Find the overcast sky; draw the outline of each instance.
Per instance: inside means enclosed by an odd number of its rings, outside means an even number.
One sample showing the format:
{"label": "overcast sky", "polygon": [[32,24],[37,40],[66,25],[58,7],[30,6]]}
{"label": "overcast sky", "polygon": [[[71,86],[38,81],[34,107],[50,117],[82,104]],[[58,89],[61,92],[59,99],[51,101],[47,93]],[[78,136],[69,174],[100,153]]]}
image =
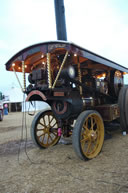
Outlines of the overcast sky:
{"label": "overcast sky", "polygon": [[[105,57],[118,63],[126,67],[128,67],[128,10],[128,0],[64,0],[66,16],[67,32],[68,41],[71,41],[85,48]],[[36,43],[53,40],[56,40],[56,31],[54,11],[54,0],[0,0],[0,90],[5,90],[13,85],[18,85],[18,84],[14,75],[13,72],[6,72],[4,64],[16,53],[23,48]]]}

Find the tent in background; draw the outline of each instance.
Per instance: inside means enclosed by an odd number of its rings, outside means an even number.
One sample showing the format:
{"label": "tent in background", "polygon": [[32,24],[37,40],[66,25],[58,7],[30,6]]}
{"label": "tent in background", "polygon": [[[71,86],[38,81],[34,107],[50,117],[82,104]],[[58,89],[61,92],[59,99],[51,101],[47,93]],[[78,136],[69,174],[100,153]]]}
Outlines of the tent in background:
{"label": "tent in background", "polygon": [[8,111],[10,112],[21,111],[21,107],[23,99],[23,94],[20,88],[19,88],[12,86],[11,88],[5,91],[4,90],[5,99],[4,104],[7,103],[8,103]]}
{"label": "tent in background", "polygon": [[33,102],[35,101],[31,102],[33,103],[27,102],[22,102],[25,100],[26,96],[24,98],[24,95],[20,88],[19,88],[12,86],[11,88],[5,91],[4,90],[5,99],[4,104],[8,103],[8,110],[9,112],[26,111],[26,112],[29,111],[41,110],[47,108],[45,109],[50,109],[50,107],[47,103],[38,101]]}
{"label": "tent in background", "polygon": [[14,103],[22,102],[23,100],[23,94],[20,88],[12,87],[8,90],[4,91],[5,99],[7,97],[9,102]]}

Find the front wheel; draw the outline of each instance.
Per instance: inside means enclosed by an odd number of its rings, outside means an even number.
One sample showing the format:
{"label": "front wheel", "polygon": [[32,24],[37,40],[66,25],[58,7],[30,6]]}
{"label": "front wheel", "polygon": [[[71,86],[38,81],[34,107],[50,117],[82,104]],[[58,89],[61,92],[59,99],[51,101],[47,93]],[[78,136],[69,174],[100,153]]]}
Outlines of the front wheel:
{"label": "front wheel", "polygon": [[51,110],[46,110],[48,111],[40,112],[39,112],[34,118],[32,122],[31,129],[31,136],[33,141],[38,147],[43,148],[47,148],[49,147],[57,144],[60,138],[60,136],[58,136],[58,124],[56,119],[53,114]]}
{"label": "front wheel", "polygon": [[102,148],[104,140],[104,124],[102,118],[98,112],[93,110],[88,110],[83,112],[78,116],[73,131],[73,137],[72,135],[73,145],[74,149],[77,155],[82,159],[86,160],[91,159],[97,156],[100,152]]}

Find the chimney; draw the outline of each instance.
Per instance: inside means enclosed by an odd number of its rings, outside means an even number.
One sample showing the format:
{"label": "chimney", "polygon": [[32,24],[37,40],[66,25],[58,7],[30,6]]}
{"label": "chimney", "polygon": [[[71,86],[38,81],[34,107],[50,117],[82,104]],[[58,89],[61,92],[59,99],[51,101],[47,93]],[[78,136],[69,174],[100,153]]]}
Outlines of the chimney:
{"label": "chimney", "polygon": [[63,40],[67,41],[67,35],[66,28],[65,15],[64,0],[54,0],[55,11],[56,25],[57,36],[57,40]]}

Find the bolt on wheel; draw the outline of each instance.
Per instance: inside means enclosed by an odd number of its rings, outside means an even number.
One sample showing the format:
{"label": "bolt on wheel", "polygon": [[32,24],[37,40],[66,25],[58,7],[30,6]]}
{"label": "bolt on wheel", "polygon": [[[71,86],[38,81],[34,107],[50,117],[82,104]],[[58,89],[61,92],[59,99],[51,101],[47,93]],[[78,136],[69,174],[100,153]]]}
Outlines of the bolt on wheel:
{"label": "bolt on wheel", "polygon": [[57,121],[52,112],[52,111],[48,110],[50,111],[39,112],[35,117],[33,120],[31,127],[31,135],[34,142],[38,147],[43,148],[47,148],[49,147],[57,144],[60,138],[60,136],[58,136],[58,125]]}
{"label": "bolt on wheel", "polygon": [[97,111],[88,110],[81,113],[76,121],[73,131],[73,146],[76,153],[81,159],[85,159],[86,160],[91,159],[97,156],[100,152],[102,148],[104,140],[104,126],[103,121],[100,115]]}

